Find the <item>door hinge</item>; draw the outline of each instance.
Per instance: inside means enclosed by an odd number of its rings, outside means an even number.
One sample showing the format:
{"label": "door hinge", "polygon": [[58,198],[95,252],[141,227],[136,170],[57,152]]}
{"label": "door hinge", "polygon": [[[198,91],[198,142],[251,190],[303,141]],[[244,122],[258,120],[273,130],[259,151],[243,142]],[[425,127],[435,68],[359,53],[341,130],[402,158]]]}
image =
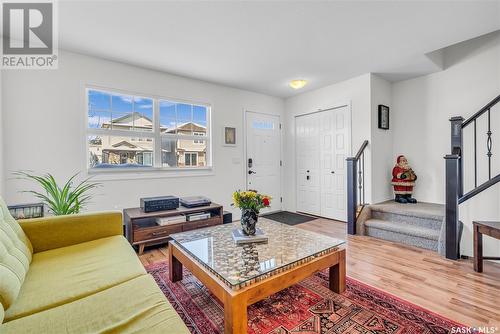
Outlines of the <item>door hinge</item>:
{"label": "door hinge", "polygon": [[282,127],[282,124],[280,122],[279,124],[279,128],[281,131]]}
{"label": "door hinge", "polygon": [[280,160],[280,166],[282,166],[282,160]]}
{"label": "door hinge", "polygon": [[281,196],[280,198],[280,202],[282,203],[283,202],[283,198]]}

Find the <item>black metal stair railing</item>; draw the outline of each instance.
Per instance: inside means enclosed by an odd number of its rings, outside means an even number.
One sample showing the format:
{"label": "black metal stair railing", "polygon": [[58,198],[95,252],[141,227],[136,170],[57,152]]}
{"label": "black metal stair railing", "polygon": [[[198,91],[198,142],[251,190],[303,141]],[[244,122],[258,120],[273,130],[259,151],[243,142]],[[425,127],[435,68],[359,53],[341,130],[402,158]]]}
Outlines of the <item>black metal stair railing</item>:
{"label": "black metal stair railing", "polygon": [[[500,181],[500,174],[492,177],[492,170],[491,165],[493,153],[492,151],[493,147],[491,121],[491,110],[496,104],[500,102],[500,94],[489,103],[465,121],[463,117],[453,117],[450,119],[451,125],[451,154],[445,157],[446,192],[445,219],[446,237],[445,254],[447,258],[456,260],[460,257],[459,250],[460,242],[459,237],[460,233],[459,228],[459,204],[464,202],[492,186]],[[473,124],[472,133],[473,138],[474,168],[474,188],[464,194],[463,155],[464,150],[463,139],[463,129]],[[477,122],[480,117],[486,117],[487,130],[486,133],[486,152],[488,173],[488,180],[478,185],[478,173]]]}
{"label": "black metal stair railing", "polygon": [[365,149],[368,145],[368,140],[365,140],[362,144],[356,155],[353,157],[346,158],[347,164],[347,210],[348,234],[352,235],[356,234],[356,224],[358,205],[365,205],[365,187],[364,183],[365,177],[364,173],[365,171],[364,156]]}

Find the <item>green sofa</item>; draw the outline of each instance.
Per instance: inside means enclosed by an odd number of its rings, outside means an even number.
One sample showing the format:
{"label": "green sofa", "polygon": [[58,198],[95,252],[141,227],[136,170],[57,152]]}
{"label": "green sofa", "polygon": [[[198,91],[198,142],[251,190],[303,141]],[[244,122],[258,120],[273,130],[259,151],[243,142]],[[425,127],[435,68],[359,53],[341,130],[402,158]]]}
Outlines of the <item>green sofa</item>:
{"label": "green sofa", "polygon": [[133,332],[183,334],[190,332],[181,319],[160,290],[151,276],[147,274],[134,251],[122,234],[122,215],[116,212],[50,217],[16,222],[9,213],[5,203],[0,199],[0,334],[17,333],[129,333]]}

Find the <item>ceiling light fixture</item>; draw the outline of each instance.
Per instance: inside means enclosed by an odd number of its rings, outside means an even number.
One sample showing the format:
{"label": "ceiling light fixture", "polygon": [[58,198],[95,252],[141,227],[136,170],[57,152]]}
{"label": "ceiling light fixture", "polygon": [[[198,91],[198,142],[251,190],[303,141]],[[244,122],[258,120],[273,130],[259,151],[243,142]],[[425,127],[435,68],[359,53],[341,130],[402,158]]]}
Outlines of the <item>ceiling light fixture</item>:
{"label": "ceiling light fixture", "polygon": [[290,81],[289,86],[294,89],[300,89],[304,87],[307,83],[307,80],[299,79],[295,80]]}

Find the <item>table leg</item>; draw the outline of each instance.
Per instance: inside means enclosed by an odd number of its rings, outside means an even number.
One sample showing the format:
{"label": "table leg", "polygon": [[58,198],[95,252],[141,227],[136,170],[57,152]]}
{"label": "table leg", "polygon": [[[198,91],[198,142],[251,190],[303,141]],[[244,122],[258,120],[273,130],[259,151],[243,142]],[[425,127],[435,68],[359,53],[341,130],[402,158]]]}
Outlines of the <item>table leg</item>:
{"label": "table leg", "polygon": [[228,293],[225,293],[224,298],[224,334],[246,334],[248,322],[247,317],[247,303],[242,296],[233,296]]}
{"label": "table leg", "polygon": [[346,287],[346,264],[345,249],[343,249],[338,252],[339,259],[337,264],[329,268],[329,289],[337,293],[341,293],[345,291]]}
{"label": "table leg", "polygon": [[474,270],[477,272],[482,272],[483,270],[483,251],[482,234],[479,230],[479,226],[475,225],[474,226],[473,230],[474,240]]}
{"label": "table leg", "polygon": [[170,245],[168,245],[169,265],[169,278],[172,282],[176,282],[182,280],[183,276],[183,269],[182,264],[173,254],[173,247]]}
{"label": "table leg", "polygon": [[145,246],[144,242],[143,244],[141,244],[139,245],[138,254],[141,255],[143,254]]}

